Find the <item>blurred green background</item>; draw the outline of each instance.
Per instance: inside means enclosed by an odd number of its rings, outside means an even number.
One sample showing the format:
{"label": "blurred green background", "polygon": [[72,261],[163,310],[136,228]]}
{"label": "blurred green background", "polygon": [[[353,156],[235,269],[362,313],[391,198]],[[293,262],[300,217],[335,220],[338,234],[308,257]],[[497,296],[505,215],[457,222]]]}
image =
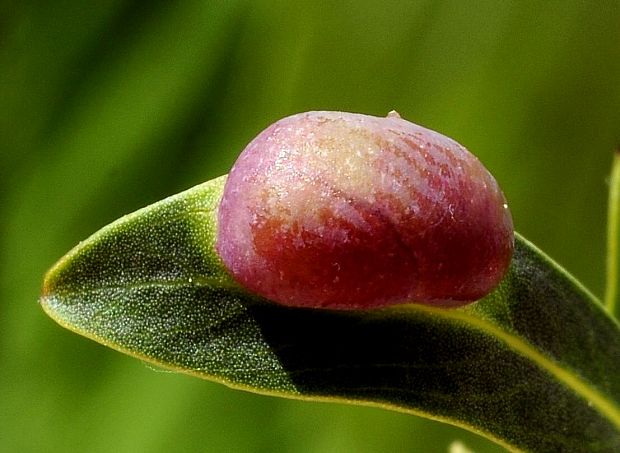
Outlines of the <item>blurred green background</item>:
{"label": "blurred green background", "polygon": [[284,116],[305,110],[342,110],[381,115],[396,108],[403,117],[453,137],[478,155],[500,182],[511,205],[516,227],[599,295],[603,294],[606,193],[611,151],[620,141],[620,2],[571,0],[538,2],[434,0],[426,1],[151,1],[104,0],[95,2],[61,0],[54,2],[1,2],[0,16],[0,451],[166,452],[171,451],[243,452],[445,452],[455,438],[479,452],[502,451],[488,442],[456,428],[402,414],[361,407],[282,400],[236,391],[199,379],[156,370],[58,327],[36,305],[43,273],[74,244],[124,214],[228,171],[245,144],[267,125]]}

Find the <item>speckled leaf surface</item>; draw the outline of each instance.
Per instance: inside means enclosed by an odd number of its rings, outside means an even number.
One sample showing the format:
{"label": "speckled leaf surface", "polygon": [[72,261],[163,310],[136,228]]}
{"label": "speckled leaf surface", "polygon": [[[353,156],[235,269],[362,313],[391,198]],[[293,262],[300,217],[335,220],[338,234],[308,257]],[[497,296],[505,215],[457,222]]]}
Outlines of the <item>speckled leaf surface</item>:
{"label": "speckled leaf surface", "polygon": [[484,299],[463,309],[436,309],[412,304],[379,310],[350,312],[286,308],[250,295],[232,281],[214,251],[217,207],[225,180],[223,176],[119,219],[76,247],[53,267],[47,275],[40,301],[45,311],[61,325],[106,345],[152,363],[255,392],[304,399],[343,401],[401,410],[462,426],[492,439],[510,449],[533,451],[620,451],[620,330],[594,297],[533,246],[519,236],[510,271],[498,289]]}

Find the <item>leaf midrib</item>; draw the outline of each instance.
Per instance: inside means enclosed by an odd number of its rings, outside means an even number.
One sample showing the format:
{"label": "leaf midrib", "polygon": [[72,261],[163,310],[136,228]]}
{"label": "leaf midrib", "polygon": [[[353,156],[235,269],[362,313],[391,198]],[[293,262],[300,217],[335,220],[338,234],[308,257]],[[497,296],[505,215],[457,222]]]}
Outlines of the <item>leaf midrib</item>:
{"label": "leaf midrib", "polygon": [[183,286],[207,287],[215,289],[220,289],[225,288],[240,291],[244,291],[235,282],[227,278],[219,276],[208,277],[200,275],[188,276],[181,278],[141,281],[133,283],[101,285],[89,287],[78,290],[69,288],[70,289],[59,290],[55,288],[45,288],[40,299],[44,299],[53,295],[61,297],[66,296],[76,296],[90,294],[95,292],[121,290],[129,290],[162,287],[177,288]]}

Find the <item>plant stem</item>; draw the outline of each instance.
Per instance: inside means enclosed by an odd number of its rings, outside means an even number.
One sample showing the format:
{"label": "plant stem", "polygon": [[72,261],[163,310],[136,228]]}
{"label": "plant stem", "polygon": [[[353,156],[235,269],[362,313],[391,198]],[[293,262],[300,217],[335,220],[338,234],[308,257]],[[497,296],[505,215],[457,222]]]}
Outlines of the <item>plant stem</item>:
{"label": "plant stem", "polygon": [[608,205],[607,251],[607,278],[606,285],[605,304],[608,310],[616,317],[620,319],[620,294],[618,290],[618,284],[620,268],[619,244],[620,240],[620,147],[618,147],[614,153],[610,181]]}

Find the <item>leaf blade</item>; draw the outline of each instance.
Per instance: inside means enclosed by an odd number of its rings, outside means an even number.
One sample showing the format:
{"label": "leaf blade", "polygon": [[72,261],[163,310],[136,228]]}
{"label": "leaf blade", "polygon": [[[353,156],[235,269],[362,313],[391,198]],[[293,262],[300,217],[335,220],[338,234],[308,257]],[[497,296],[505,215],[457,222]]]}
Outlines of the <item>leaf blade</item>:
{"label": "leaf blade", "polygon": [[608,310],[617,318],[620,316],[620,292],[618,288],[620,277],[620,253],[619,248],[620,238],[620,147],[614,151],[611,174],[609,182],[608,207],[607,220],[607,244],[606,277],[605,304]]}
{"label": "leaf blade", "polygon": [[462,310],[447,310],[411,305],[371,311],[343,312],[297,309],[275,305],[246,293],[229,276],[213,250],[216,227],[216,211],[224,181],[221,177],[122,218],[76,248],[47,274],[41,303],[48,314],[64,326],[121,351],[158,364],[251,391],[301,399],[332,400],[378,406],[409,412],[462,426],[512,449],[591,451],[608,451],[620,446],[618,404],[620,373],[614,359],[620,351],[620,338],[617,325],[591,296],[530,244],[519,237],[512,269],[500,287],[485,299]]}

